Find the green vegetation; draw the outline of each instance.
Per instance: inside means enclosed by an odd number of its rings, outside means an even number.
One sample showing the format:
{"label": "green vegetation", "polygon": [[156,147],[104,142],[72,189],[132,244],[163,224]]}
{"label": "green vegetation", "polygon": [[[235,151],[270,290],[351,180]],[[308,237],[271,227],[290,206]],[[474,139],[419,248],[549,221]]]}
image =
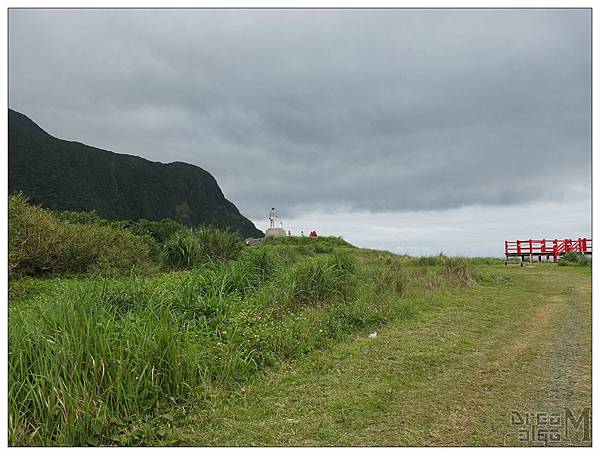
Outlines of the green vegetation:
{"label": "green vegetation", "polygon": [[309,237],[288,237],[282,236],[284,237],[267,237],[265,240],[265,244],[270,245],[302,246],[316,246],[314,245],[333,247],[345,247],[352,248],[353,246],[340,237],[315,237],[317,238]]}
{"label": "green vegetation", "polygon": [[592,267],[592,259],[582,253],[572,252],[574,253],[566,253],[565,255],[561,256],[558,262],[558,266],[564,266],[587,267]]}
{"label": "green vegetation", "polygon": [[[237,233],[204,228],[177,232],[159,246],[164,266],[174,273],[98,278],[95,270],[65,265],[53,270],[55,277],[63,272],[88,274],[77,278],[31,279],[11,280],[21,288],[9,306],[9,364],[10,440],[14,445],[43,445],[134,444],[148,439],[135,430],[150,418],[152,422],[198,401],[215,389],[228,390],[256,380],[265,368],[300,357],[362,329],[370,329],[395,317],[409,317],[419,311],[408,302],[398,303],[399,287],[406,295],[423,288],[472,286],[476,281],[468,264],[451,260],[438,270],[428,271],[421,267],[404,267],[401,260],[387,253],[387,261],[374,261],[374,256],[335,238],[269,240],[264,246],[244,249]],[[123,236],[145,242],[154,241],[149,236],[137,237],[128,230],[88,217],[73,221],[70,214],[55,215],[41,208],[29,206],[22,197],[11,197],[11,232],[18,232],[24,218],[36,229],[48,222],[63,229],[77,229],[83,233],[116,232]],[[56,257],[56,263],[64,262],[61,255]],[[362,268],[363,260],[371,265]],[[16,239],[10,245],[21,245]]]}
{"label": "green vegetation", "polygon": [[[368,338],[366,330],[326,349],[315,351],[292,363],[270,371],[264,378],[234,393],[218,390],[186,412],[168,432],[166,441],[198,446],[499,446],[544,445],[543,439],[535,443],[522,441],[524,426],[511,425],[511,412],[546,412],[560,414],[567,405],[578,415],[587,406],[591,406],[591,269],[559,268],[552,264],[537,264],[527,268],[483,265],[477,268],[480,274],[499,278],[473,287],[447,288],[432,292],[413,293],[397,302],[410,302],[411,314],[394,317],[377,329],[377,338]],[[569,441],[562,439],[549,445],[588,445],[581,425]]]}
{"label": "green vegetation", "polygon": [[235,230],[245,237],[263,237],[262,233],[225,198],[216,181],[210,173],[196,166],[179,162],[165,164],[146,160],[136,156],[113,153],[76,142],[60,140],[48,134],[26,116],[9,109],[9,193],[21,192],[30,197],[32,201],[54,211],[96,211],[100,217],[112,220],[144,220],[158,221],[169,218],[189,226],[209,225]]}
{"label": "green vegetation", "polygon": [[[508,325],[530,316],[543,331],[550,327],[531,305],[539,299],[565,298],[589,278],[590,269],[560,269],[544,263],[530,269],[503,267],[500,260],[437,257],[412,258],[379,251],[359,249],[338,238],[268,238],[262,245],[244,248],[238,233],[210,228],[186,229],[169,222],[135,226],[103,220],[95,214],[54,213],[28,204],[24,197],[12,196],[9,202],[9,244],[10,274],[8,396],[10,445],[301,444],[360,444],[362,438],[372,444],[427,444],[430,418],[444,422],[431,403],[445,410],[460,402],[459,392],[467,387],[475,397],[494,384],[492,391],[504,400],[511,392],[487,370],[481,379],[470,374],[478,366],[471,363],[488,356],[490,369],[502,358],[520,374],[528,368],[510,345],[508,355],[479,356],[478,346],[506,347],[512,333],[531,340],[527,333]],[[418,432],[397,437],[396,429],[369,427],[368,422],[402,422],[405,417]],[[515,392],[520,390],[516,372],[501,370],[497,378],[509,378]],[[473,427],[484,433],[498,423],[480,426],[474,419]],[[427,388],[430,381],[445,394],[433,393]],[[380,333],[374,340],[365,336],[374,329]],[[497,439],[456,439],[472,443]],[[579,302],[574,315],[585,314]],[[472,412],[483,409],[475,402]],[[587,384],[585,374],[577,384]],[[557,314],[553,305],[547,314]]]}
{"label": "green vegetation", "polygon": [[74,224],[60,220],[49,211],[29,204],[26,198],[16,195],[9,198],[9,257],[8,266],[10,279],[22,276],[34,276],[71,274],[121,275],[131,273],[147,273],[156,267],[149,256],[154,243],[150,237],[137,236],[130,232],[110,225],[92,224]]}
{"label": "green vegetation", "polygon": [[213,263],[190,272],[143,278],[62,280],[42,294],[10,304],[10,363],[11,441],[15,444],[106,444],[130,441],[126,438],[128,426],[143,416],[155,414],[159,405],[178,403],[204,392],[214,385],[246,381],[263,368],[283,359],[295,357],[322,345],[332,337],[343,336],[347,327],[358,323],[365,315],[343,321],[354,312],[369,310],[367,302],[344,304],[356,282],[350,257],[342,256],[311,260],[308,264],[298,264],[289,271],[282,267],[282,262],[265,252],[248,250],[236,261]]}
{"label": "green vegetation", "polygon": [[269,237],[265,239],[264,244],[265,248],[271,248],[283,250],[287,249],[291,254],[309,255],[333,253],[337,248],[354,248],[353,246],[340,237],[332,237],[319,237],[315,238],[309,237]]}
{"label": "green vegetation", "polygon": [[187,230],[186,226],[172,219],[163,219],[159,221],[152,221],[144,219],[119,221],[110,221],[102,218],[94,211],[60,211],[54,213],[57,218],[61,220],[76,224],[93,224],[108,225],[120,228],[124,228],[139,236],[149,236],[159,243],[163,243],[175,234]]}
{"label": "green vegetation", "polygon": [[209,227],[190,229],[172,220],[164,220],[157,222],[145,220],[131,221],[111,221],[103,219],[94,212],[52,212],[30,203],[27,198],[19,194],[9,196],[9,275],[11,279],[26,276],[52,276],[70,274],[85,274],[109,276],[157,272],[160,266],[167,270],[189,269],[210,262],[231,260],[238,256],[242,248],[242,240],[237,232]]}
{"label": "green vegetation", "polygon": [[441,253],[436,256],[427,256],[412,258],[408,258],[414,265],[429,266],[434,266],[445,265],[452,262],[460,261],[467,262],[472,265],[500,265],[503,261],[498,258],[487,258],[483,257],[471,258],[450,258]]}
{"label": "green vegetation", "polygon": [[168,269],[173,270],[190,269],[211,261],[225,261],[237,258],[242,248],[242,240],[237,233],[226,230],[222,231],[211,227],[203,227],[196,230],[186,230],[176,233],[165,241],[161,258],[163,265]]}

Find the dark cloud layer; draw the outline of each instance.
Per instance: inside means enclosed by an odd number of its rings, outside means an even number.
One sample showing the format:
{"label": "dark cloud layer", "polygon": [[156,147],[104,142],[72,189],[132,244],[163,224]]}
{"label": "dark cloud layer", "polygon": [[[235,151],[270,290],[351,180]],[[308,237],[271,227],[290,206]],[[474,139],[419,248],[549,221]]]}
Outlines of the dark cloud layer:
{"label": "dark cloud layer", "polygon": [[389,212],[450,209],[473,205],[499,206],[590,197],[591,145],[591,10],[229,10],[12,10],[9,14],[9,105],[29,115],[54,135],[160,161],[187,161],[213,172],[225,192],[249,217],[262,218],[266,207],[280,207],[284,215],[299,217],[314,210],[333,211]]}

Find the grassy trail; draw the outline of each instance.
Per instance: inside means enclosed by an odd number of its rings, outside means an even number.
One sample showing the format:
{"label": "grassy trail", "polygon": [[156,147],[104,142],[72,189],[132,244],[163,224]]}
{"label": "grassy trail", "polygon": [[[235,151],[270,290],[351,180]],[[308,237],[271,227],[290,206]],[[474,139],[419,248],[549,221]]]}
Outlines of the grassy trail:
{"label": "grassy trail", "polygon": [[[411,319],[391,322],[379,329],[377,338],[368,338],[363,334],[285,366],[273,370],[260,380],[234,394],[218,392],[203,404],[199,404],[175,436],[183,444],[204,445],[523,445],[517,438],[518,428],[510,424],[511,411],[556,412],[569,405],[577,415],[584,406],[591,406],[591,271],[587,269],[539,265],[525,268],[490,267],[500,279],[471,289],[441,292],[423,299],[423,310]],[[576,439],[574,445],[590,445]]]}

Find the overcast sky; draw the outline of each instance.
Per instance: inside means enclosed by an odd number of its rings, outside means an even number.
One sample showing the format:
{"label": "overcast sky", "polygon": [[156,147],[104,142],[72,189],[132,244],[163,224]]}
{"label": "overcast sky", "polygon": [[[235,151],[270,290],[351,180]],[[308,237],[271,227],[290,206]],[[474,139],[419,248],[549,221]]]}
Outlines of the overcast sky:
{"label": "overcast sky", "polygon": [[504,239],[591,235],[591,10],[11,10],[9,14],[9,106],[25,114],[54,136],[163,162],[182,161],[198,165],[214,175],[226,196],[261,229],[266,228],[269,207],[277,207],[285,228],[343,236],[356,244],[414,254],[501,255]]}

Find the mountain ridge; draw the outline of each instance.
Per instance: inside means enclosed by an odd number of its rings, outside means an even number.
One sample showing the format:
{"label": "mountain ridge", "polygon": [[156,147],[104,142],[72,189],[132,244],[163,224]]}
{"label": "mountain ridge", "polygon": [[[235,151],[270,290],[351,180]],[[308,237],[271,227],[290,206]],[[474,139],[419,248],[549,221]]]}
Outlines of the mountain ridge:
{"label": "mountain ridge", "polygon": [[139,219],[158,220],[164,218],[173,218],[189,226],[208,225],[236,230],[243,236],[255,237],[264,235],[253,223],[242,215],[234,204],[225,198],[215,178],[207,171],[197,166],[179,161],[167,163],[151,161],[141,157],[102,149],[75,141],[64,140],[52,136],[26,115],[9,108],[9,193],[21,192],[29,196],[32,201],[52,210],[96,211],[102,217],[116,220]]}

